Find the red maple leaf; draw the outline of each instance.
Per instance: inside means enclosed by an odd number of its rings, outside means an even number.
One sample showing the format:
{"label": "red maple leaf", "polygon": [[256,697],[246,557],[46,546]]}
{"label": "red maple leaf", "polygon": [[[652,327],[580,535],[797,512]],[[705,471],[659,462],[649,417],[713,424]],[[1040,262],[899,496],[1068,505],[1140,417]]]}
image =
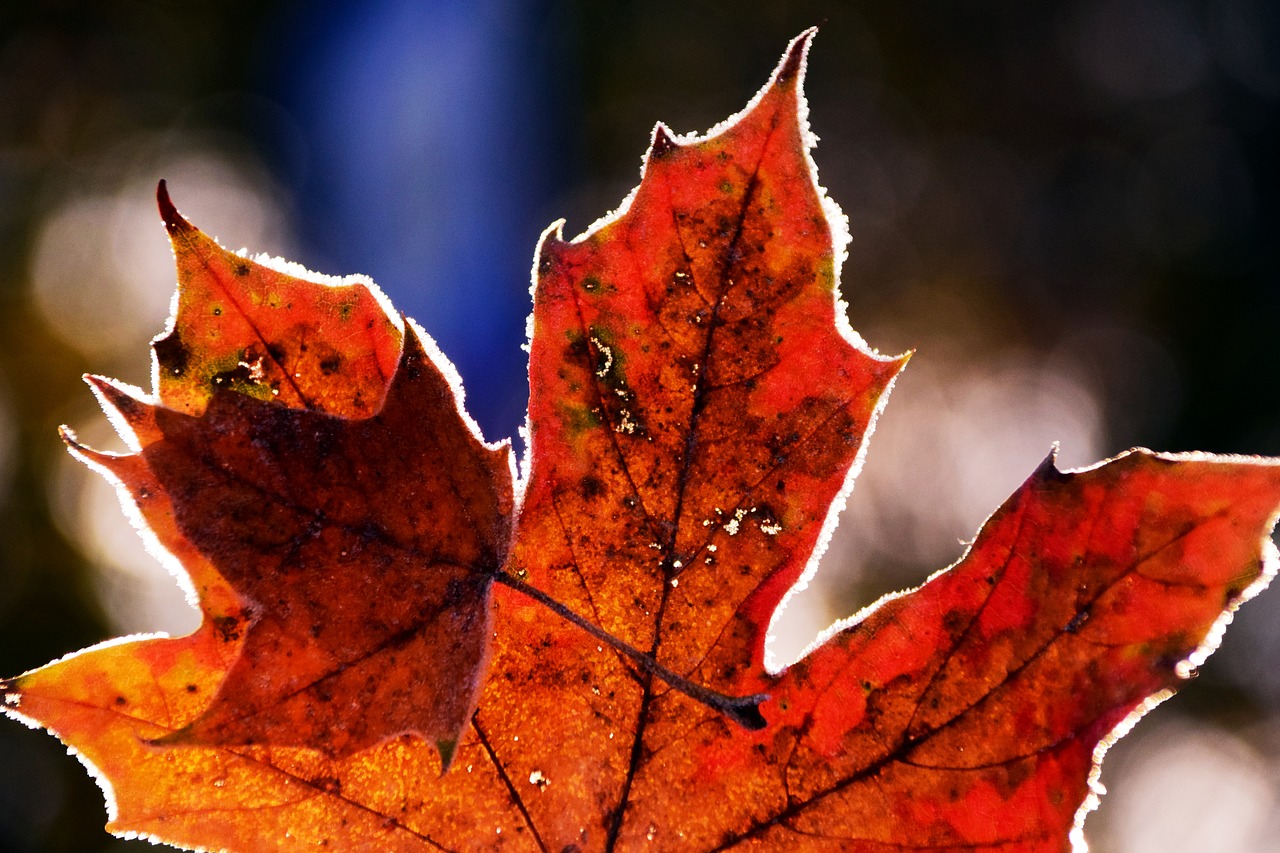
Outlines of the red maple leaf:
{"label": "red maple leaf", "polygon": [[[322,283],[224,251],[160,200],[179,264],[180,299],[172,329],[156,343],[156,397],[97,378],[91,381],[134,449],[125,456],[73,449],[113,478],[163,550],[179,560],[199,593],[204,622],[192,636],[113,642],[1,683],[5,712],[50,728],[98,770],[110,797],[110,829],[193,847],[383,849],[819,849],[1067,850],[1093,800],[1090,785],[1109,735],[1169,692],[1208,654],[1228,613],[1274,573],[1275,551],[1267,536],[1280,506],[1280,465],[1270,460],[1131,452],[1087,471],[1059,472],[1050,459],[992,516],[958,565],[830,630],[820,648],[781,673],[764,667],[765,632],[781,601],[817,559],[884,396],[905,359],[874,355],[849,328],[835,299],[843,217],[818,189],[800,91],[809,34],[795,40],[771,81],[744,112],[704,137],[681,139],[657,128],[640,185],[619,213],[572,242],[550,229],[538,249],[532,326],[529,476],[513,494],[506,447],[485,445],[461,410],[450,367],[426,337],[388,312],[367,282]],[[719,696],[764,698],[755,730],[734,723]]]}

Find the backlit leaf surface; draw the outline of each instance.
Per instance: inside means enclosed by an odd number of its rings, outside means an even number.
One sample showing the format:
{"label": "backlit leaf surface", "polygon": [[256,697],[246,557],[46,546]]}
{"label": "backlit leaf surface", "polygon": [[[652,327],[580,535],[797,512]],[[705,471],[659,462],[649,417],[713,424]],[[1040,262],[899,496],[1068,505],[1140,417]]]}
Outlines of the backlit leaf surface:
{"label": "backlit leaf surface", "polygon": [[[121,484],[126,504],[192,581],[205,620],[193,636],[108,643],[2,683],[5,712],[51,729],[95,768],[111,794],[111,829],[194,847],[239,849],[518,850],[921,849],[1068,850],[1090,803],[1090,779],[1108,734],[1175,688],[1212,647],[1228,613],[1274,573],[1270,530],[1280,503],[1280,466],[1266,460],[1133,451],[1090,470],[1061,473],[1049,458],[987,522],[961,563],[838,627],[802,661],[776,674],[764,666],[765,633],[778,604],[811,566],[858,465],[868,432],[904,359],[875,355],[848,327],[836,297],[844,218],[817,186],[801,93],[806,33],[748,109],[704,137],[679,138],[657,127],[639,186],[620,211],[570,242],[553,226],[536,251],[527,473],[513,490],[506,445],[485,445],[461,409],[450,366],[413,324],[402,322],[367,281],[324,282],[280,264],[226,252],[160,199],[180,274],[174,324],[158,341],[155,398],[100,378],[90,381],[134,450],[125,456],[72,448]],[[498,571],[531,585],[689,681],[735,696],[765,693],[763,730],[747,731],[495,577]]]}

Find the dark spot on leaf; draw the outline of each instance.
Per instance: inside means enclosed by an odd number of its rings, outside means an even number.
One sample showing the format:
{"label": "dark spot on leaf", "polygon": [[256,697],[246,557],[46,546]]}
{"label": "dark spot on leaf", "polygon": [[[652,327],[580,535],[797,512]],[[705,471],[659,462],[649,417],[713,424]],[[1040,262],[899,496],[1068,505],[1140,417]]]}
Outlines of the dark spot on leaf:
{"label": "dark spot on leaf", "polygon": [[154,342],[152,346],[160,365],[175,376],[181,376],[188,367],[189,354],[188,350],[175,330],[165,337]]}
{"label": "dark spot on leaf", "polygon": [[962,632],[967,628],[970,621],[970,614],[961,610],[950,610],[943,619],[943,626],[947,633],[954,637]]}
{"label": "dark spot on leaf", "polygon": [[581,493],[584,499],[589,500],[593,500],[605,492],[605,484],[597,477],[593,475],[587,475],[581,479],[580,484]]}
{"label": "dark spot on leaf", "polygon": [[240,637],[240,620],[232,616],[219,616],[212,619],[214,628],[224,642],[232,642],[237,641]]}
{"label": "dark spot on leaf", "polygon": [[589,358],[590,353],[586,337],[577,331],[571,331],[567,333],[568,343],[564,349],[564,362],[572,364],[581,364]]}
{"label": "dark spot on leaf", "polygon": [[252,371],[248,365],[240,362],[235,368],[217,373],[212,378],[212,382],[215,386],[232,388],[236,386],[253,385],[258,384],[254,381]]}

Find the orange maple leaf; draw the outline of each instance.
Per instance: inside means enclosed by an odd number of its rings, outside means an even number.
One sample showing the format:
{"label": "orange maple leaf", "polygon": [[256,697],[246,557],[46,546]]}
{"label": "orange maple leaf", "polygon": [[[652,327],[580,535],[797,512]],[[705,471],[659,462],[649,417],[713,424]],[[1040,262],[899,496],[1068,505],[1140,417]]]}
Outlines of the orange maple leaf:
{"label": "orange maple leaf", "polygon": [[[325,283],[227,252],[182,220],[160,193],[179,268],[180,302],[172,330],[156,343],[156,399],[105,380],[91,380],[135,451],[119,457],[73,448],[113,477],[165,553],[178,559],[198,592],[204,623],[191,637],[131,639],[88,650],[1,684],[5,712],[50,728],[98,771],[109,796],[111,830],[202,848],[467,849],[950,849],[1054,852],[1069,848],[1094,800],[1090,785],[1110,735],[1176,687],[1211,649],[1228,613],[1275,573],[1276,551],[1267,537],[1280,507],[1280,462],[1134,451],[1087,471],[1061,473],[1049,458],[991,518],[959,564],[831,629],[818,649],[781,673],[765,668],[764,637],[778,605],[815,564],[891,382],[906,360],[875,355],[848,327],[836,298],[844,218],[817,186],[800,87],[810,34],[802,35],[749,108],[704,137],[679,138],[657,127],[638,189],[618,213],[568,243],[553,225],[536,253],[527,477],[513,492],[505,446],[486,446],[463,413],[447,362],[412,324],[404,327],[367,282]],[[752,732],[678,681],[730,696],[765,696]]]}

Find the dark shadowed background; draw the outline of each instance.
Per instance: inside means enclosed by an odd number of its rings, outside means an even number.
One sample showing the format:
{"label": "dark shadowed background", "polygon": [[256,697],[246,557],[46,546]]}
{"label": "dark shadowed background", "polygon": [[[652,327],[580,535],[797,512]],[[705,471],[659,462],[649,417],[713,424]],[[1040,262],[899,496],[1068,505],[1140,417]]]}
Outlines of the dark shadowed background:
{"label": "dark shadowed background", "polygon": [[[646,2],[143,2],[6,2],[0,12],[0,674],[14,674],[120,632],[191,629],[195,618],[171,579],[142,551],[109,490],[66,456],[54,430],[67,422],[94,446],[117,447],[78,375],[89,370],[149,386],[148,339],[162,328],[175,278],[152,192],[163,176],[184,214],[228,245],[288,257],[327,274],[366,273],[438,340],[466,380],[469,407],[491,439],[513,434],[525,411],[524,330],[533,244],[544,226],[563,215],[571,235],[616,206],[638,179],[639,158],[656,119],[681,132],[703,130],[741,107],[764,81],[790,37],[823,22],[807,82],[822,181],[849,216],[853,240],[842,278],[852,324],[881,351],[919,350],[894,392],[822,574],[778,624],[777,661],[791,660],[822,626],[953,561],[979,524],[1059,440],[1062,466],[1089,464],[1138,443],[1158,449],[1280,454],[1280,215],[1280,7],[1263,0],[1081,0],[1056,4],[998,3]],[[1101,780],[1114,791],[1087,824],[1095,851],[1273,851],[1280,826],[1280,588],[1247,605],[1198,680],[1117,746]],[[111,851],[141,844],[106,837],[101,794],[53,738],[0,723],[0,850]]]}

